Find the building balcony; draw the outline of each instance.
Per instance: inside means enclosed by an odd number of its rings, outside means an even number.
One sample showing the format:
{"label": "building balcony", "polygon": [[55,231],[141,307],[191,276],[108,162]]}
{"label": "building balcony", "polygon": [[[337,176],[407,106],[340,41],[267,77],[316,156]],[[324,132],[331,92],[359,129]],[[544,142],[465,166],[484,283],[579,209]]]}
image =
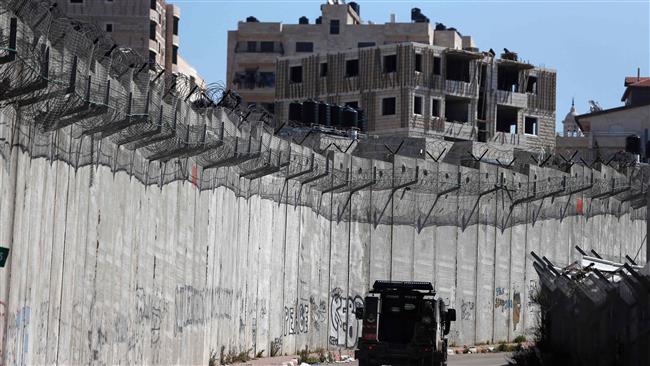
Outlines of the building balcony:
{"label": "building balcony", "polygon": [[528,108],[528,98],[527,94],[523,93],[514,92],[501,90],[496,90],[496,103],[500,105],[505,105],[518,108]]}
{"label": "building balcony", "polygon": [[444,121],[444,128],[442,132],[442,136],[453,138],[467,140],[476,140],[478,129],[470,123],[464,123],[456,122]]}
{"label": "building balcony", "polygon": [[245,71],[243,72],[236,72],[233,79],[233,83],[239,90],[248,89],[275,89],[275,72],[269,72]]}
{"label": "building balcony", "polygon": [[149,19],[154,22],[158,24],[160,24],[160,14],[157,10],[151,9],[149,9]]}
{"label": "building balcony", "polygon": [[459,96],[463,97],[476,98],[478,97],[478,89],[477,84],[462,81],[450,80],[446,80],[445,85],[445,93],[451,95]]}

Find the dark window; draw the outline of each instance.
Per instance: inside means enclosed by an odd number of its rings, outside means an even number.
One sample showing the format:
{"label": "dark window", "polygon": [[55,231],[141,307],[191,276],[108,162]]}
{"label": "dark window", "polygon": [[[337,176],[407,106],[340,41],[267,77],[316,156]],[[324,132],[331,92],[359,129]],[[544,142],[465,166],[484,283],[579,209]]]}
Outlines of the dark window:
{"label": "dark window", "polygon": [[447,97],[445,101],[445,119],[451,122],[464,123],[469,121],[470,99],[455,99]]}
{"label": "dark window", "polygon": [[149,53],[149,62],[150,68],[154,68],[156,64],[156,57],[157,57],[156,53],[150,50]]}
{"label": "dark window", "polygon": [[525,134],[534,135],[538,135],[538,119],[533,117],[525,117]]}
{"label": "dark window", "polygon": [[73,4],[83,4],[83,0],[70,0],[70,3]]}
{"label": "dark window", "polygon": [[345,105],[350,107],[354,109],[359,109],[359,106],[357,101],[354,101],[350,102],[346,102]]}
{"label": "dark window", "polygon": [[422,72],[422,55],[420,54],[416,54],[415,57],[415,71]]}
{"label": "dark window", "polygon": [[519,70],[515,68],[504,66],[499,66],[498,69],[497,82],[497,86],[498,90],[513,92],[519,92]]}
{"label": "dark window", "polygon": [[533,76],[528,76],[526,88],[526,92],[528,93],[537,94],[537,77]]}
{"label": "dark window", "polygon": [[398,56],[394,55],[383,56],[383,69],[384,73],[389,73],[396,72],[397,70],[397,57]]}
{"label": "dark window", "polygon": [[422,100],[423,102],[423,97],[421,96],[415,96],[414,99],[414,106],[413,113],[416,114],[421,115],[423,114],[422,110],[423,105]]}
{"label": "dark window", "polygon": [[173,35],[178,35],[179,31],[179,18],[175,17],[173,17]]}
{"label": "dark window", "polygon": [[257,83],[258,88],[259,87],[274,87],[275,85],[275,73],[273,72],[260,72],[259,75],[259,79]]}
{"label": "dark window", "polygon": [[293,83],[301,83],[302,81],[302,66],[295,66],[290,68],[290,81]]}
{"label": "dark window", "polygon": [[442,74],[441,73],[441,58],[439,57],[434,57],[433,70],[433,74],[438,75]]}
{"label": "dark window", "polygon": [[431,116],[435,117],[439,117],[440,113],[439,108],[439,100],[435,99],[432,99],[431,108]]}
{"label": "dark window", "polygon": [[113,32],[113,24],[111,23],[107,23],[105,27],[106,32]]}
{"label": "dark window", "polygon": [[248,41],[247,44],[247,52],[256,52],[257,48],[257,42],[253,41]]}
{"label": "dark window", "polygon": [[150,21],[149,38],[152,40],[156,40],[156,23],[152,21]]}
{"label": "dark window", "polygon": [[178,46],[176,46],[174,45],[172,49],[172,62],[173,64],[177,64],[178,62]]}
{"label": "dark window", "polygon": [[394,115],[396,112],[396,100],[395,96],[390,98],[384,98],[382,101],[382,115]]}
{"label": "dark window", "polygon": [[328,63],[321,63],[320,66],[320,77],[326,77],[328,73]]}
{"label": "dark window", "polygon": [[373,47],[375,46],[375,42],[359,42],[358,44],[358,48]]}
{"label": "dark window", "polygon": [[353,59],[355,60],[347,60],[346,63],[346,77],[354,77],[358,76],[359,70],[359,63],[358,59]]}
{"label": "dark window", "polygon": [[310,53],[313,52],[313,43],[311,42],[296,42],[296,52],[306,52]]}
{"label": "dark window", "polygon": [[518,134],[517,133],[518,109],[506,106],[497,105],[496,120],[496,131],[514,134]]}
{"label": "dark window", "polygon": [[339,20],[333,19],[334,20],[330,20],[330,34],[339,34],[340,30],[340,25]]}
{"label": "dark window", "polygon": [[447,56],[446,63],[446,78],[449,80],[468,82],[470,81],[470,60],[466,58],[462,57],[455,57]]}
{"label": "dark window", "polygon": [[150,8],[154,10],[156,10],[157,6],[157,0],[151,0],[150,3]]}
{"label": "dark window", "polygon": [[266,53],[273,53],[274,51],[274,42],[268,41],[262,41],[261,44],[261,52]]}

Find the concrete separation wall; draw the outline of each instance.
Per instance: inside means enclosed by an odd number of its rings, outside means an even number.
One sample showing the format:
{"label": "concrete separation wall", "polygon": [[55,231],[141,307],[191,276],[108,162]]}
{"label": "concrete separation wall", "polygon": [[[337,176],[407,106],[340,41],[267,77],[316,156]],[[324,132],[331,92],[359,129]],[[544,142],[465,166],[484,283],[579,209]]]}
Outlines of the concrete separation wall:
{"label": "concrete separation wall", "polygon": [[[144,69],[129,50],[115,49],[90,27],[54,17],[48,7],[26,0],[6,0],[7,11],[0,12],[0,25],[5,29],[14,15],[20,20],[17,47],[0,49],[0,245],[12,249],[6,267],[0,270],[4,362],[8,364],[143,364],[206,364],[212,350],[293,353],[305,347],[353,348],[361,327],[353,314],[375,279],[431,281],[442,298],[459,312],[451,340],[455,345],[509,340],[531,329],[537,309],[527,300],[538,282],[528,252],[535,251],[563,265],[575,259],[572,248],[577,245],[616,260],[641,248],[645,234],[647,171],[621,162],[577,162],[578,158],[521,156],[508,162],[481,160],[451,162],[441,158],[449,142],[440,142],[440,155],[429,152],[430,140],[423,144],[427,153],[401,155],[398,147],[381,159],[363,158],[374,151],[370,141],[278,138],[258,117],[244,114],[227,95],[215,100],[182,80]],[[11,32],[1,32],[1,44],[11,44]]]}
{"label": "concrete separation wall", "polygon": [[[148,187],[124,172],[114,173],[108,165],[91,165],[76,169],[65,161],[34,158],[19,146],[29,146],[27,140],[14,147],[8,157],[0,160],[2,203],[0,213],[3,244],[12,247],[10,267],[1,271],[10,280],[6,316],[7,332],[5,357],[8,363],[205,363],[213,349],[269,351],[276,346],[284,354],[306,347],[355,347],[360,325],[352,315],[375,279],[431,281],[443,299],[458,309],[458,321],[451,332],[453,344],[508,340],[527,332],[534,323],[536,308],[528,300],[538,281],[527,253],[534,250],[560,264],[571,261],[575,244],[621,260],[621,253],[635,253],[645,234],[644,209],[635,210],[612,199],[593,200],[585,194],[541,199],[514,207],[513,224],[499,228],[511,203],[506,192],[498,191],[478,197],[454,192],[440,197],[426,223],[421,222],[435,200],[432,195],[403,189],[397,191],[368,189],[352,194],[348,192],[322,194],[290,180],[285,188],[282,176],[268,176],[251,181],[240,179],[234,168],[219,169],[240,184],[238,191],[226,186],[202,191],[188,180]],[[487,189],[492,183],[477,177],[493,177],[498,168],[484,163],[475,169],[396,156],[396,166],[419,166],[428,172],[470,170]],[[339,154],[333,159],[354,171],[393,164]],[[314,195],[321,201],[314,208],[291,201],[297,194]],[[274,197],[263,192],[272,186],[281,194]],[[523,181],[531,177],[508,171]],[[557,211],[567,209],[563,219]]]}

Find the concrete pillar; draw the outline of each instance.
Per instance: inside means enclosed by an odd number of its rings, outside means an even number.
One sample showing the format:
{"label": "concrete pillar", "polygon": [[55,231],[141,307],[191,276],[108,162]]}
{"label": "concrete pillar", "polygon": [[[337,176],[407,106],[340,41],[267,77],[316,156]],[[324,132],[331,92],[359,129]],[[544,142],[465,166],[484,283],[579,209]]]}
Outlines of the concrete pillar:
{"label": "concrete pillar", "polygon": [[10,151],[9,166],[7,178],[8,182],[5,200],[2,205],[6,215],[4,220],[0,220],[0,227],[6,228],[0,231],[0,245],[4,246],[10,249],[6,263],[4,268],[0,269],[0,323],[2,331],[1,346],[1,360],[2,364],[6,364],[7,336],[9,313],[9,297],[11,273],[12,255],[11,251],[13,240],[17,178],[19,147],[14,147],[14,143],[18,138],[18,119],[16,115],[9,115],[12,120],[10,124],[12,133]]}

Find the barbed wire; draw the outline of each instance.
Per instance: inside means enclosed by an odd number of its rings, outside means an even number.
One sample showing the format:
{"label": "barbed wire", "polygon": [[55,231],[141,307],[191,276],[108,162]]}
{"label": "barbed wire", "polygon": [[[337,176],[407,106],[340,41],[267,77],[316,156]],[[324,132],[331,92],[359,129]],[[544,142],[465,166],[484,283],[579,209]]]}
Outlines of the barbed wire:
{"label": "barbed wire", "polygon": [[[314,145],[303,146],[310,129],[302,134],[281,137],[268,125],[272,115],[265,110],[244,107],[240,96],[217,83],[201,87],[188,77],[151,66],[132,50],[114,45],[97,27],[59,16],[47,2],[11,0],[4,3],[8,11],[2,18],[0,65],[0,107],[18,110],[16,134],[6,121],[0,127],[1,137],[12,146],[19,146],[33,156],[65,161],[77,169],[84,166],[107,166],[114,172],[125,172],[146,185],[162,185],[177,181],[192,182],[200,191],[226,186],[242,196],[257,194],[282,202],[308,206],[322,214],[323,193],[330,193],[346,202],[342,209],[351,209],[346,201],[353,193],[367,191],[386,195],[386,199],[435,206],[440,197],[454,196],[462,214],[452,216],[464,226],[480,218],[475,209],[482,197],[497,194],[508,203],[501,221],[520,205],[532,206],[547,199],[571,198],[577,195],[594,200],[613,197],[633,208],[644,203],[648,175],[625,154],[586,161],[577,153],[570,155],[552,155],[547,151],[520,153],[500,147],[497,143],[473,144],[472,151],[451,151],[455,145],[441,140],[418,146],[402,142],[384,148],[380,139],[354,140],[316,135]],[[259,184],[254,188],[245,182],[267,176],[280,184]],[[547,217],[564,218],[571,203],[562,210],[548,209]],[[9,13],[15,14],[25,26],[12,27]],[[460,152],[455,165],[441,162],[456,154]],[[432,212],[431,208],[417,214],[426,216],[425,225]],[[365,159],[364,155],[382,155],[381,159]]]}

